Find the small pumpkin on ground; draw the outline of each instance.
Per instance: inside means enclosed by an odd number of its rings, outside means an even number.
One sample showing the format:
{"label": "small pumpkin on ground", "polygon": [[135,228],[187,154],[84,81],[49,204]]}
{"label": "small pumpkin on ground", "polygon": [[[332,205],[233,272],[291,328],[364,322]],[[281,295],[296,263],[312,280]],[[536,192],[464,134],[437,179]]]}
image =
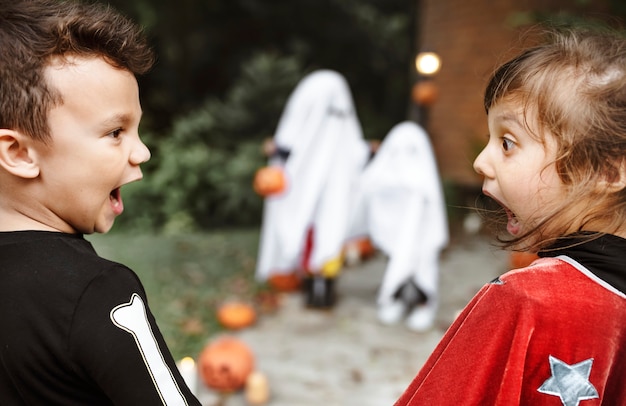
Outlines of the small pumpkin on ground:
{"label": "small pumpkin on ground", "polygon": [[247,303],[238,301],[230,301],[219,306],[217,310],[217,320],[225,327],[231,329],[239,329],[247,327],[253,324],[256,320],[256,312],[253,306]]}
{"label": "small pumpkin on ground", "polygon": [[292,292],[299,291],[301,287],[301,282],[302,276],[296,271],[292,272],[286,273],[277,273],[273,274],[268,278],[268,282],[269,286],[276,290],[280,292]]}

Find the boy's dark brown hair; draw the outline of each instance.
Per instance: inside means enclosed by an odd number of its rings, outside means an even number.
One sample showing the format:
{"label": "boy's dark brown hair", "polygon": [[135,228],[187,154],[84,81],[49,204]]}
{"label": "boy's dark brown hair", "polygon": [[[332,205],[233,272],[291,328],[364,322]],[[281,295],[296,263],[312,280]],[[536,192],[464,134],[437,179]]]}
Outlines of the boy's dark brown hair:
{"label": "boy's dark brown hair", "polygon": [[573,231],[595,231],[601,233],[613,233],[619,230],[623,231],[626,223],[626,125],[626,39],[622,34],[607,30],[577,29],[547,31],[548,40],[542,45],[532,47],[498,68],[492,76],[486,89],[484,103],[487,112],[502,100],[519,102],[528,120],[530,111],[536,122],[526,124],[532,135],[540,142],[544,142],[546,134],[553,136],[557,144],[556,170],[567,190],[565,199],[549,209],[543,221],[524,234],[505,243],[510,247],[534,250],[544,249],[556,240]]}
{"label": "boy's dark brown hair", "polygon": [[116,68],[125,69],[136,75],[145,74],[154,64],[154,56],[141,29],[132,22],[106,5],[54,0],[0,0],[0,127],[20,131],[37,140],[45,141],[49,139],[47,116],[50,109],[62,101],[57,91],[46,83],[44,71],[53,59],[70,55],[82,57],[101,57]]}

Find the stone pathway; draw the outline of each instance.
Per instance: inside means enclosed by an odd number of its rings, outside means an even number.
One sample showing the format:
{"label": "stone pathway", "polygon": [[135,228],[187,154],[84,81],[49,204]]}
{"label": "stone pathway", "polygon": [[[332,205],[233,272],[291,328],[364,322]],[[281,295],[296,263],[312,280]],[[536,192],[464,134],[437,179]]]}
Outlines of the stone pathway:
{"label": "stone pathway", "polygon": [[[338,282],[339,301],[331,311],[307,310],[302,304],[302,297],[298,294],[287,294],[282,297],[280,309],[275,314],[263,316],[254,326],[234,334],[253,349],[256,360],[256,370],[261,371],[268,377],[271,395],[267,406],[391,406],[413,378],[458,312],[483,285],[507,270],[508,254],[492,246],[484,237],[477,235],[452,244],[443,254],[440,273],[441,304],[435,329],[421,335],[410,331],[402,325],[383,326],[376,319],[376,292],[382,277],[387,260],[381,255],[357,266],[344,270]],[[248,406],[242,392],[222,397],[200,385],[198,396],[205,406]]]}

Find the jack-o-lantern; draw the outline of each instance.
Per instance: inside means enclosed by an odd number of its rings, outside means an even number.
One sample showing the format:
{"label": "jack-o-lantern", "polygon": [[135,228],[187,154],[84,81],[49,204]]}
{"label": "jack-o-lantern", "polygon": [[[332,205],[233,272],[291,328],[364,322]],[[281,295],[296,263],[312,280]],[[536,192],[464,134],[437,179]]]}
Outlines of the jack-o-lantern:
{"label": "jack-o-lantern", "polygon": [[232,329],[240,329],[252,325],[256,320],[256,310],[249,304],[238,301],[230,301],[219,306],[216,314],[219,322],[225,327]]}
{"label": "jack-o-lantern", "polygon": [[421,80],[416,83],[413,86],[411,94],[412,99],[415,104],[425,106],[430,106],[436,102],[438,95],[438,89],[435,83],[431,80]]}
{"label": "jack-o-lantern", "polygon": [[281,193],[286,188],[286,180],[284,172],[281,167],[273,165],[274,166],[268,166],[258,169],[255,175],[253,183],[253,187],[256,193],[263,197]]}
{"label": "jack-o-lantern", "polygon": [[208,387],[221,392],[231,392],[239,390],[243,388],[249,375],[254,370],[254,356],[251,350],[246,344],[232,336],[223,336],[207,344],[199,356],[199,369],[200,375],[203,381]]}

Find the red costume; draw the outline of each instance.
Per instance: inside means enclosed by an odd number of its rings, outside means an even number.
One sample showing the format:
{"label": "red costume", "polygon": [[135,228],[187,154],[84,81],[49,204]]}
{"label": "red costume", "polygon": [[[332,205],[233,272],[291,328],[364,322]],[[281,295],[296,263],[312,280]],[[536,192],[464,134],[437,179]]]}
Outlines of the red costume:
{"label": "red costume", "polygon": [[[624,256],[626,240],[613,236],[605,236],[589,243],[555,252],[558,257],[539,259],[529,267],[509,272],[482,288],[456,320],[396,405],[563,405],[567,406],[606,405],[626,405],[626,296],[623,289],[626,271]],[[584,260],[586,267],[578,263]]]}

